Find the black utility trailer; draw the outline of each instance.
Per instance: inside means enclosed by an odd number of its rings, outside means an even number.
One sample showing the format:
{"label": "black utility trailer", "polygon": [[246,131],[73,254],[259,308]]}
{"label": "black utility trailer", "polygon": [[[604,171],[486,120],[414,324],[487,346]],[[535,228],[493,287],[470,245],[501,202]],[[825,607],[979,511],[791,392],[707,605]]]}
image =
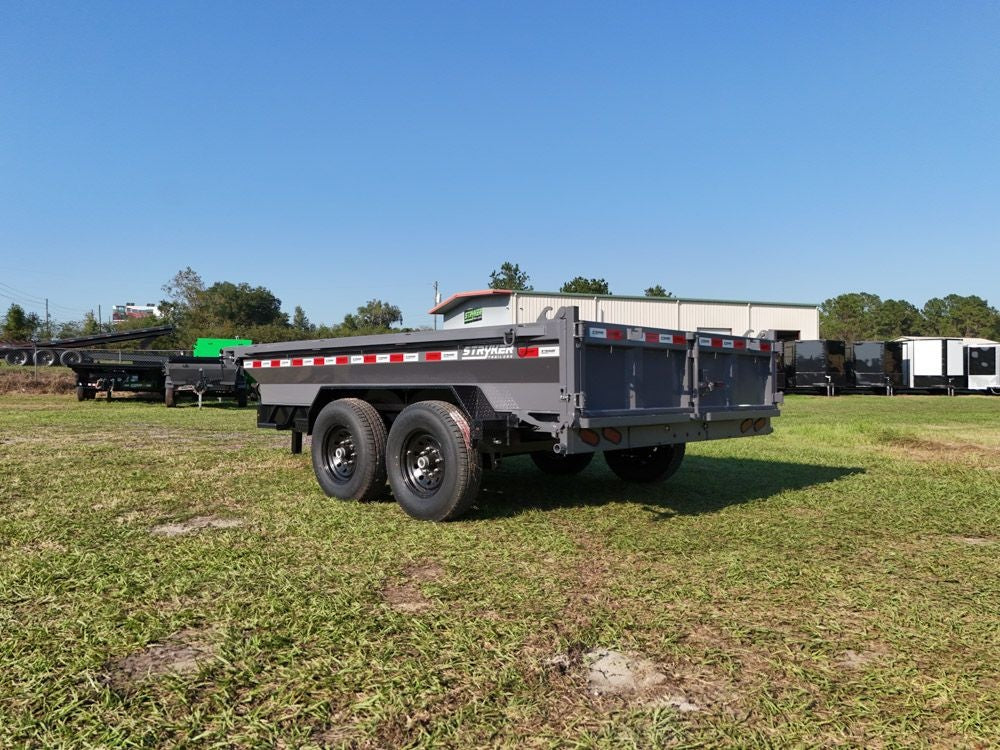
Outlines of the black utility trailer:
{"label": "black utility trailer", "polygon": [[221,357],[192,357],[181,351],[86,350],[77,352],[80,358],[70,365],[76,376],[76,394],[79,401],[94,398],[98,392],[105,392],[109,400],[115,391],[159,393],[168,407],[175,407],[179,393],[189,392],[197,395],[234,396],[241,407],[247,405],[248,387],[243,370],[232,363],[223,361]]}
{"label": "black utility trailer", "polygon": [[185,356],[173,356],[164,364],[164,402],[169,407],[175,407],[178,394],[186,392],[195,394],[200,398],[204,396],[234,396],[239,406],[246,406],[248,398],[248,387],[244,372],[231,361],[227,362],[219,357],[212,358]]}
{"label": "black utility trailer", "polygon": [[258,426],[292,431],[292,452],[301,452],[303,434],[312,434],[312,464],[320,486],[330,496],[368,501],[384,493],[387,478],[397,502],[413,517],[430,520],[453,519],[465,512],[477,495],[483,467],[495,467],[504,456],[529,453],[542,472],[571,475],[585,468],[596,452],[602,451],[608,465],[621,479],[647,482],[666,478],[678,470],[687,442],[768,434],[779,409],[772,341],[582,321],[575,306],[529,324],[240,346],[225,351],[259,383]]}

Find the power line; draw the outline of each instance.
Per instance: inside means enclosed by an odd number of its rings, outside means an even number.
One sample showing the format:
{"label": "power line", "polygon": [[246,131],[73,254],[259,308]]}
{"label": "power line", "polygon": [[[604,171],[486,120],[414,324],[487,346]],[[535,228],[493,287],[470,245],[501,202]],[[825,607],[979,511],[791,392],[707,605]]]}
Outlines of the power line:
{"label": "power line", "polygon": [[[9,295],[11,294],[18,296],[15,301],[23,301],[32,304],[42,306],[46,304],[47,300],[42,297],[37,297],[14,287],[6,283],[0,282],[0,288],[5,289],[9,294],[3,295],[10,299],[14,299]],[[77,314],[79,310],[71,307],[52,302],[48,302],[49,306],[53,308],[57,308],[70,313]]]}

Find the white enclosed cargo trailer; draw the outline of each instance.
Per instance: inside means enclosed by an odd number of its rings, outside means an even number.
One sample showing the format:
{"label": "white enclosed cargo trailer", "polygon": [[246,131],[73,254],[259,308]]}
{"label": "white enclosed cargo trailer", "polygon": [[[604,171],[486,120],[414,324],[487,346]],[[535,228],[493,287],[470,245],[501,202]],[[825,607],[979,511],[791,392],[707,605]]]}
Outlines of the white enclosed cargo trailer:
{"label": "white enclosed cargo trailer", "polygon": [[905,387],[921,390],[933,390],[944,389],[950,391],[966,388],[964,345],[960,338],[944,337],[914,337],[903,339],[903,378]]}
{"label": "white enclosed cargo trailer", "polygon": [[966,346],[966,358],[968,378],[968,389],[973,390],[982,390],[1000,393],[1000,344],[984,344]]}

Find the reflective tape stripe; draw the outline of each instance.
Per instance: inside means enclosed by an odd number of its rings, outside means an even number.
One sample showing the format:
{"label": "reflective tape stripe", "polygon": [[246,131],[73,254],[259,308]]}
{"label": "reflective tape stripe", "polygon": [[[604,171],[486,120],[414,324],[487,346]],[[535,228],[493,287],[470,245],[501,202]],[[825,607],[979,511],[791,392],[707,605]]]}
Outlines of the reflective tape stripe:
{"label": "reflective tape stripe", "polygon": [[468,360],[472,361],[517,358],[541,358],[558,357],[560,349],[558,345],[539,346],[535,345],[519,347],[507,345],[490,345],[481,352],[471,353],[467,351],[464,356],[457,351],[399,352],[309,357],[298,357],[286,359],[256,360],[246,360],[243,365],[249,369],[288,367],[329,366],[414,363]]}

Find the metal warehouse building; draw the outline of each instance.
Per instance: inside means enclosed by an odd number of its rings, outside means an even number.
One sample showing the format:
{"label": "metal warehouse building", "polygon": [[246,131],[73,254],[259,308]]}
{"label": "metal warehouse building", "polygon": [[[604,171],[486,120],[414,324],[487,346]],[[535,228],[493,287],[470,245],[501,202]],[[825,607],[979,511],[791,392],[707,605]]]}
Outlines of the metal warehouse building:
{"label": "metal warehouse building", "polygon": [[816,304],[721,300],[552,293],[530,291],[482,290],[458,293],[432,308],[429,313],[442,315],[444,329],[455,329],[473,325],[497,325],[534,322],[546,307],[578,306],[583,320],[689,331],[702,331],[736,335],[761,336],[767,331],[773,331],[779,340],[819,339],[819,312]]}

